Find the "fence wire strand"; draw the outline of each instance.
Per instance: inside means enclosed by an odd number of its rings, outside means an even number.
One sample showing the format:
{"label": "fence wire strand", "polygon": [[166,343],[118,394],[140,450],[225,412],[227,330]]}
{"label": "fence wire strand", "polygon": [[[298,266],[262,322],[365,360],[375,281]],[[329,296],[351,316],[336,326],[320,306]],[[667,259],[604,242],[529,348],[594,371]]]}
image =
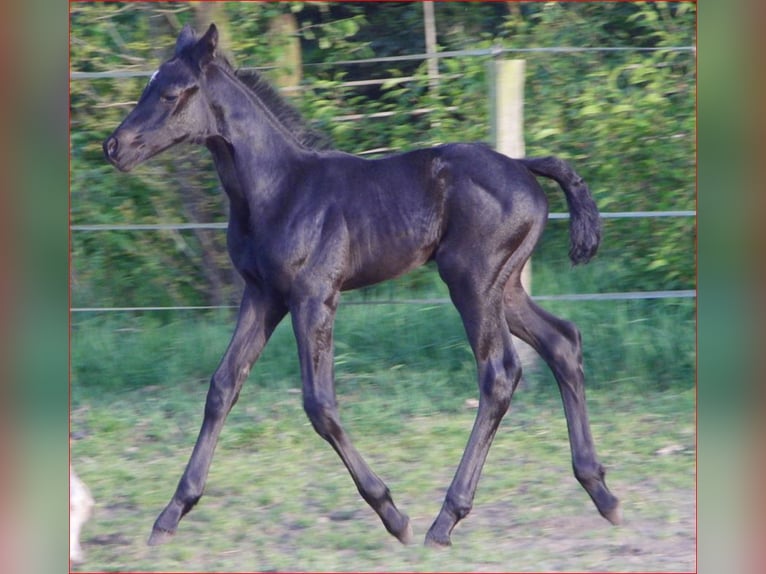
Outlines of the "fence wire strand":
{"label": "fence wire strand", "polygon": [[[225,222],[211,222],[209,223],[184,223],[110,224],[79,224],[71,225],[70,229],[77,232],[88,231],[164,231],[187,230],[225,230],[229,225]],[[696,217],[696,211],[689,211],[623,212],[610,212],[601,214],[601,219],[623,219],[679,217]],[[548,215],[549,220],[562,220],[569,219],[569,213],[555,212]]]}
{"label": "fence wire strand", "polygon": [[[685,52],[696,53],[696,46],[652,47],[632,47],[628,46],[606,47],[569,47],[563,46],[555,47],[507,48],[497,46],[492,48],[458,50],[437,52],[429,54],[425,53],[328,62],[303,63],[303,67],[318,67],[362,65],[436,59],[485,56],[498,57],[508,54],[541,53],[577,53],[600,52]],[[70,71],[70,80],[115,79],[137,77],[150,77],[155,71],[135,70],[112,70],[108,71],[94,72]],[[275,66],[240,67],[241,71],[267,71],[276,67]]]}
{"label": "fence wire strand", "polygon": [[[664,291],[648,291],[549,295],[531,295],[532,299],[538,301],[603,301],[696,298],[696,290],[666,290]],[[73,313],[142,312],[167,311],[209,311],[231,309],[237,309],[238,305],[221,305],[217,306],[157,306],[135,307],[75,307],[69,310]],[[343,301],[340,306],[359,305],[372,305],[376,306],[393,305],[409,305],[424,306],[445,305],[453,303],[449,298],[428,298],[416,299],[362,300]]]}

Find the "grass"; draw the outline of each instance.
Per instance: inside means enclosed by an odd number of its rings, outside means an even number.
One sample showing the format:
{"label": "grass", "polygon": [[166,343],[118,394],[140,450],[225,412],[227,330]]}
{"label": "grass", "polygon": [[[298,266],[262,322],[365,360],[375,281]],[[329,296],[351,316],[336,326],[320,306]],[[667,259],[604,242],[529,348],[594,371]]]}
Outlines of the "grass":
{"label": "grass", "polygon": [[[341,305],[336,323],[335,344],[336,372],[339,388],[348,391],[364,380],[382,380],[387,398],[397,393],[416,401],[412,394],[423,395],[430,401],[474,388],[474,362],[457,312],[449,305]],[[225,350],[235,321],[229,314],[178,313],[168,317],[125,315],[78,319],[73,325],[72,341],[73,387],[75,402],[80,388],[94,387],[105,393],[153,385],[172,386],[172,381],[191,379],[208,380]],[[688,389],[694,385],[695,351],[695,310],[693,300],[545,302],[545,308],[580,325],[583,336],[584,358],[588,388],[610,388],[650,390]],[[298,386],[297,356],[289,322],[282,321],[255,367],[251,382],[262,388]],[[546,368],[528,368],[528,381],[547,389],[553,382]]]}
{"label": "grass", "polygon": [[[615,397],[603,391],[591,392],[589,401],[593,428],[611,488],[624,502],[626,525],[614,529],[601,519],[571,474],[566,429],[558,400],[520,391],[489,455],[472,514],[455,530],[452,550],[440,553],[416,546],[400,547],[356,493],[347,473],[331,449],[314,434],[301,409],[300,396],[287,390],[246,389],[222,434],[203,500],[182,522],[174,541],[164,547],[148,548],[144,544],[156,515],[168,500],[184,466],[198,428],[205,388],[194,382],[182,382],[172,394],[158,387],[125,391],[117,401],[93,393],[73,410],[73,425],[86,435],[72,445],[75,467],[98,501],[94,517],[84,528],[83,542],[88,554],[82,571],[326,571],[573,570],[692,570],[694,566],[694,392]],[[392,489],[395,500],[411,517],[420,540],[438,510],[466,440],[475,413],[460,400],[448,414],[397,416],[375,407],[362,384],[358,394],[340,397],[344,423],[362,453]],[[679,445],[672,454],[661,456],[656,453],[668,445]]]}
{"label": "grass", "polygon": [[[695,484],[694,303],[686,300],[616,302],[545,302],[546,309],[576,322],[582,330],[591,425],[611,490],[623,500],[626,524],[615,529],[602,519],[572,475],[566,427],[554,380],[538,361],[525,365],[525,377],[489,454],[472,513],[453,533],[454,548],[445,552],[398,545],[360,498],[338,457],[313,431],[301,407],[299,371],[288,320],[279,327],[253,371],[222,433],[203,499],[183,521],[173,542],[153,549],[144,545],[154,519],[169,499],[188,458],[200,424],[207,383],[230,337],[234,319],[225,313],[129,314],[75,318],[72,335],[72,429],[84,436],[71,447],[75,467],[97,500],[95,515],[82,532],[87,561],[75,569],[83,571],[637,571],[690,571],[695,569]],[[341,305],[336,326],[336,379],[342,419],[360,452],[388,484],[398,505],[411,516],[418,541],[423,537],[440,506],[467,439],[475,414],[466,401],[476,397],[475,366],[458,317],[450,305]],[[597,291],[591,280],[576,273],[561,275],[541,270],[540,292],[555,292],[543,283],[561,280],[556,292]],[[344,301],[394,297],[395,284],[344,297]],[[416,295],[443,296],[427,274],[416,278]]]}

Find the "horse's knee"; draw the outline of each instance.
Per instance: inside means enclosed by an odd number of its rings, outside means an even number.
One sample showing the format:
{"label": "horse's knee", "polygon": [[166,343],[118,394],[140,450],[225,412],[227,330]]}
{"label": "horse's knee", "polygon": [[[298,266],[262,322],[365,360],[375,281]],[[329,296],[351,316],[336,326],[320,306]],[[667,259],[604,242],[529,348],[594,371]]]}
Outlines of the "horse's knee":
{"label": "horse's knee", "polygon": [[207,395],[205,406],[205,416],[208,418],[217,419],[226,416],[237,399],[237,393],[228,388],[222,388],[212,383]]}
{"label": "horse's knee", "polygon": [[334,399],[323,399],[311,394],[305,394],[303,404],[304,410],[316,432],[327,441],[332,437],[337,436],[340,430],[340,426],[336,403]]}
{"label": "horse's knee", "polygon": [[504,362],[504,367],[505,375],[510,384],[510,391],[512,395],[521,380],[522,371],[521,364],[518,356],[515,351],[506,352],[506,358]]}
{"label": "horse's knee", "polygon": [[211,378],[210,384],[205,405],[205,416],[217,419],[226,416],[238,400],[241,387],[243,383],[249,375],[250,371],[250,366],[245,366],[238,368],[233,368],[227,365],[222,365],[216,371]]}
{"label": "horse's knee", "polygon": [[482,375],[481,386],[482,398],[487,401],[502,415],[508,410],[513,395],[521,377],[521,367],[515,354],[506,354],[502,362],[489,361]]}

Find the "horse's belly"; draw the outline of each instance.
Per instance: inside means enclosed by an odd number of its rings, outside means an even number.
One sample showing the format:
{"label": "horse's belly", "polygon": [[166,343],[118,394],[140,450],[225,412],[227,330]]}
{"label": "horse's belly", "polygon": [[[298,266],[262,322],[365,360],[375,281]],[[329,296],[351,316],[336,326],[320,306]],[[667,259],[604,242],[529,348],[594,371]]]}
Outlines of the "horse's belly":
{"label": "horse's belly", "polygon": [[414,245],[406,241],[399,245],[394,241],[384,245],[376,251],[369,251],[352,248],[349,266],[349,272],[341,287],[344,290],[350,290],[374,284],[400,276],[426,263],[432,256],[436,244]]}

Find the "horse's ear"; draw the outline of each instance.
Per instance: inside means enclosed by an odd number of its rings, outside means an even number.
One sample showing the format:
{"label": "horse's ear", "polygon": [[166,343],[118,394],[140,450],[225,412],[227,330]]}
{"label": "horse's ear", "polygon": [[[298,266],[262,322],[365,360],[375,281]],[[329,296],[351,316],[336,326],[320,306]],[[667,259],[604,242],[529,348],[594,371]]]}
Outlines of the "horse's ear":
{"label": "horse's ear", "polygon": [[203,67],[215,58],[218,41],[218,31],[215,24],[211,23],[207,31],[197,42],[195,49],[195,55],[201,69]]}
{"label": "horse's ear", "polygon": [[196,33],[189,24],[185,24],[178,37],[175,48],[175,55],[179,55],[182,51],[192,45],[196,42]]}

